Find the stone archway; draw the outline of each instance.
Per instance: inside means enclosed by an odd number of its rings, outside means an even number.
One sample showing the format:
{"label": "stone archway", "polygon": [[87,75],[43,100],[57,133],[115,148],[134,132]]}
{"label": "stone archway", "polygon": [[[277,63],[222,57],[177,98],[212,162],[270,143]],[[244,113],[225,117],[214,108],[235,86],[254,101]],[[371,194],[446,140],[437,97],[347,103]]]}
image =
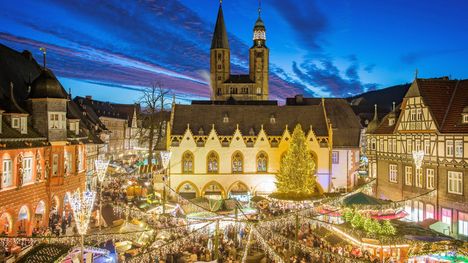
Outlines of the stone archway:
{"label": "stone archway", "polygon": [[12,233],[13,227],[13,220],[11,214],[7,213],[9,212],[5,212],[0,215],[0,235],[9,235]]}
{"label": "stone archway", "polygon": [[231,198],[235,199],[239,201],[248,202],[249,200],[250,194],[250,190],[248,186],[244,183],[241,181],[235,181],[229,188],[228,193],[228,197]]}
{"label": "stone archway", "polygon": [[224,189],[222,186],[222,185],[215,181],[211,181],[204,186],[202,190],[202,196],[207,197],[213,199],[222,199],[226,197],[226,194]]}
{"label": "stone archway", "polygon": [[39,201],[35,209],[33,221],[35,227],[40,227],[44,226],[47,220],[46,219],[47,215],[46,214],[46,205],[44,201],[42,200],[40,201]]}
{"label": "stone archway", "polygon": [[177,187],[176,192],[182,197],[186,199],[191,199],[195,198],[199,196],[199,191],[197,187],[193,182],[189,181],[184,181]]}
{"label": "stone archway", "polygon": [[18,235],[25,235],[29,234],[30,220],[31,220],[30,211],[27,205],[22,205],[18,213],[17,226],[17,231]]}

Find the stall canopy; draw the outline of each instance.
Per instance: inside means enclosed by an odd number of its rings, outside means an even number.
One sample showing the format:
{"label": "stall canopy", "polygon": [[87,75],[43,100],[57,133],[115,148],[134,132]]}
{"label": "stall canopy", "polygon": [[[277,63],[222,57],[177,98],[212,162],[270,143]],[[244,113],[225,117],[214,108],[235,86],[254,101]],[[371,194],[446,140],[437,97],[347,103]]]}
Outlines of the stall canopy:
{"label": "stall canopy", "polygon": [[370,206],[380,206],[385,205],[391,203],[391,201],[383,200],[370,196],[362,192],[358,192],[345,198],[342,203],[346,206],[353,206],[357,205]]}

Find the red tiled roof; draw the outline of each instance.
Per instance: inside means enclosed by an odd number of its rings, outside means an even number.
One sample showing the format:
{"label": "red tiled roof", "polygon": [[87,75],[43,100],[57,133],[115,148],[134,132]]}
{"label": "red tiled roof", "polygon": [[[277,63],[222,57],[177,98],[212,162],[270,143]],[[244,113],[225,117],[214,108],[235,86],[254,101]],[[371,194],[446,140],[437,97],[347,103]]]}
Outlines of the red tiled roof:
{"label": "red tiled roof", "polygon": [[462,112],[464,107],[468,106],[468,80],[457,80],[435,79],[418,79],[417,82],[419,90],[424,102],[429,108],[432,114],[440,132],[445,133],[464,133],[468,132],[468,124],[462,124]]}

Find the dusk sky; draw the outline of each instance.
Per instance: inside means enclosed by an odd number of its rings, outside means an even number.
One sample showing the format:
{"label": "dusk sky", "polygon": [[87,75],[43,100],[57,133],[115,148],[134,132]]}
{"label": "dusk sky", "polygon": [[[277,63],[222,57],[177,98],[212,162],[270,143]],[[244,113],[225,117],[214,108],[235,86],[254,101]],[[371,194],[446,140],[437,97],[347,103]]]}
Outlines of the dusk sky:
{"label": "dusk sky", "polygon": [[[411,82],[418,68],[420,78],[450,76],[454,78],[468,78],[468,1],[460,0],[436,1],[432,0],[418,1],[396,0],[377,1],[373,0],[325,0],[321,1],[301,0],[263,0],[262,5],[262,16],[267,32],[267,45],[270,49],[270,99],[281,99],[301,93],[306,96],[327,97],[345,97],[373,89]],[[218,0],[141,0],[83,1],[45,0],[15,1],[1,0],[0,17],[0,43],[20,51],[27,49],[32,52],[37,61],[42,61],[39,46],[47,47],[48,67],[52,69],[67,90],[71,89],[74,96],[92,95],[96,99],[132,104],[140,95],[138,89],[155,81],[162,81],[165,87],[173,90],[179,101],[209,98],[209,51],[219,4]],[[252,44],[252,30],[257,16],[258,0],[223,0],[223,11],[229,37],[233,73],[247,73],[248,61],[248,49]]]}

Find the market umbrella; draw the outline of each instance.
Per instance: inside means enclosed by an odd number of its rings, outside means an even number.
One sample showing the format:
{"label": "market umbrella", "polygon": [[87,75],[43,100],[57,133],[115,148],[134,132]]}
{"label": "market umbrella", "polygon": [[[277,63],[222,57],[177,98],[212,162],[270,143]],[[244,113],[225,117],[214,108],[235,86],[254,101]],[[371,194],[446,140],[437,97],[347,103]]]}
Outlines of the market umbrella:
{"label": "market umbrella", "polygon": [[450,226],[447,224],[439,221],[435,223],[430,225],[429,228],[440,233],[450,233]]}
{"label": "market umbrella", "polygon": [[358,193],[351,195],[347,197],[343,200],[343,204],[346,206],[361,205],[370,205],[379,206],[390,203],[386,200],[382,200],[368,195],[362,192],[358,192]]}

